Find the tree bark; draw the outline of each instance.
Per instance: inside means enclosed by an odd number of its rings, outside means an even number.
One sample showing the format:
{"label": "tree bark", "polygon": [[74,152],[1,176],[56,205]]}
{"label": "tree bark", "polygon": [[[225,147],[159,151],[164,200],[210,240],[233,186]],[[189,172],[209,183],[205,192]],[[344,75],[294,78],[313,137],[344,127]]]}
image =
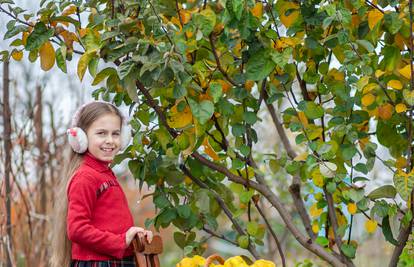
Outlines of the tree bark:
{"label": "tree bark", "polygon": [[9,60],[5,58],[3,66],[3,111],[4,133],[4,147],[5,159],[4,163],[5,177],[5,184],[6,194],[5,198],[6,206],[6,226],[7,238],[5,243],[6,261],[6,267],[12,267],[12,235],[11,212],[11,188],[10,184],[11,166],[11,151],[12,147],[11,142],[11,115],[9,99]]}

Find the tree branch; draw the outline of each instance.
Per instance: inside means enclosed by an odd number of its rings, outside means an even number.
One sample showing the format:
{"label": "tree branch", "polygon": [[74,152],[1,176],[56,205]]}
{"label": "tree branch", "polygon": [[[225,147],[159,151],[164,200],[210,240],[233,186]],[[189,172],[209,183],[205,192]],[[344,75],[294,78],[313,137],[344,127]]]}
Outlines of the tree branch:
{"label": "tree branch", "polygon": [[238,85],[228,74],[223,68],[221,65],[220,60],[217,53],[214,42],[215,42],[216,39],[215,34],[214,36],[212,32],[209,36],[210,44],[211,44],[212,52],[216,61],[217,67],[226,79],[234,86],[238,86]]}
{"label": "tree branch", "polygon": [[[218,194],[202,181],[194,176],[186,166],[182,164],[180,168],[186,176],[187,176],[200,187],[206,189],[213,195],[217,202],[234,226],[239,235],[246,235],[245,231],[244,231],[240,225],[235,219],[229,208],[228,208],[226,204],[223,200]],[[254,246],[249,242],[248,249],[251,254],[257,259],[261,258],[260,257]]]}

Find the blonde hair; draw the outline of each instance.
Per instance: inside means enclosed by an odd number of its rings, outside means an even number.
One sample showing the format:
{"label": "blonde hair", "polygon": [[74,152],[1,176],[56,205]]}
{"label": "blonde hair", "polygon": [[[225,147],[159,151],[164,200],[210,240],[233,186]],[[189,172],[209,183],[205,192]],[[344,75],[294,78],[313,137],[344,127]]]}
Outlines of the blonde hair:
{"label": "blonde hair", "polygon": [[[69,267],[71,262],[71,242],[68,238],[67,233],[67,211],[68,207],[67,188],[71,179],[75,172],[80,166],[83,160],[83,154],[79,154],[71,150],[68,161],[64,171],[63,178],[59,184],[55,200],[52,229],[52,254],[50,260],[51,267]],[[77,120],[72,127],[79,127],[86,132],[95,120],[104,115],[109,114],[113,114],[119,116],[122,123],[122,114],[116,107],[109,103],[99,102],[92,102],[84,106],[79,111]]]}

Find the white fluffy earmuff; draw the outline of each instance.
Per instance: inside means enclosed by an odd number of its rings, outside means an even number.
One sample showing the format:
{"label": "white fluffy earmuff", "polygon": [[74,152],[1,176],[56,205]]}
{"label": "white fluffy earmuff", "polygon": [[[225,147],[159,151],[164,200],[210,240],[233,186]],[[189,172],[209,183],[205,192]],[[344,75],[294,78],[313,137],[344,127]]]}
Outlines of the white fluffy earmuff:
{"label": "white fluffy earmuff", "polygon": [[[87,151],[88,145],[88,141],[86,133],[80,128],[76,126],[81,112],[83,108],[91,103],[99,102],[109,104],[117,108],[117,107],[112,104],[108,102],[100,101],[94,101],[83,105],[76,111],[72,119],[72,128],[67,130],[68,141],[72,149],[77,153],[81,154]],[[131,129],[128,123],[126,118],[122,115],[122,121],[120,137],[121,139],[121,150],[125,149],[128,145],[131,139]]]}

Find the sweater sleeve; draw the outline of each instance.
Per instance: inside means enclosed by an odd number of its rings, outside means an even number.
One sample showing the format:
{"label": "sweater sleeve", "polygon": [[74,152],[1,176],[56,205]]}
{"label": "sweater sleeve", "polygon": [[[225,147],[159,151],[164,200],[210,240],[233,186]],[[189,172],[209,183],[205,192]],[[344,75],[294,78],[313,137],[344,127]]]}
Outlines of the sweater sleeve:
{"label": "sweater sleeve", "polygon": [[117,234],[107,231],[103,231],[95,227],[91,224],[94,206],[97,200],[97,189],[94,183],[94,178],[86,173],[77,173],[72,179],[68,188],[68,203],[67,228],[68,238],[72,241],[87,247],[101,254],[105,254],[121,259],[126,249],[125,233],[121,234]]}

